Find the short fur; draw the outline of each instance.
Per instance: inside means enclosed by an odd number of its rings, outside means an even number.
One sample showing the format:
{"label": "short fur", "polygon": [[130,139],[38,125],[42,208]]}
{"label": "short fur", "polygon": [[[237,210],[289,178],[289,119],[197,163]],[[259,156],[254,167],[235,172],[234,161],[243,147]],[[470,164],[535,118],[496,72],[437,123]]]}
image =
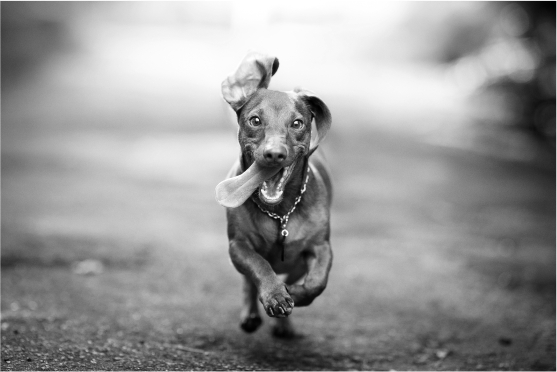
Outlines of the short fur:
{"label": "short fur", "polygon": [[[332,198],[332,188],[330,176],[322,153],[317,148],[318,143],[324,138],[331,124],[331,117],[327,106],[311,92],[300,90],[292,92],[280,92],[267,89],[271,76],[278,68],[278,59],[251,52],[244,60],[236,73],[223,82],[223,96],[237,113],[239,128],[238,138],[241,149],[241,155],[228,174],[227,179],[241,174],[254,162],[269,165],[278,160],[269,158],[268,152],[278,149],[284,153],[285,158],[281,160],[281,166],[287,166],[298,160],[284,189],[282,201],[277,205],[266,205],[258,196],[257,192],[237,208],[227,208],[226,213],[228,224],[229,252],[232,263],[244,278],[244,307],[241,314],[241,328],[248,332],[254,332],[262,322],[256,300],[261,302],[268,316],[277,318],[273,334],[282,337],[293,337],[294,331],[288,317],[296,306],[307,306],[325,290],[332,261],[332,252],[330,244],[330,209]],[[262,212],[258,205],[281,216],[289,212],[302,187],[308,165],[310,170],[305,192],[295,210],[290,216],[287,227],[289,233],[284,244],[284,261],[281,260],[280,226],[279,221]],[[291,128],[291,122],[300,118],[305,126],[299,130]],[[255,114],[263,123],[257,127],[250,125],[250,120]],[[312,133],[311,121],[315,119],[316,133]],[[277,274],[287,274],[284,283]],[[246,76],[250,77],[247,84],[241,83]]]}

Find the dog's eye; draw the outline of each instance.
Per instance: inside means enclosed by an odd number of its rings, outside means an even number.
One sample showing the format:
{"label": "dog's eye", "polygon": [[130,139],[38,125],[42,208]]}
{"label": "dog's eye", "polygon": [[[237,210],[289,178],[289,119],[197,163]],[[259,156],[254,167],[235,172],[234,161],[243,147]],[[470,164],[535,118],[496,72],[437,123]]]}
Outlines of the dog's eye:
{"label": "dog's eye", "polygon": [[249,119],[249,123],[253,126],[257,127],[257,126],[261,125],[261,122],[259,118],[255,116]]}
{"label": "dog's eye", "polygon": [[292,128],[295,129],[299,129],[303,128],[303,124],[304,125],[302,121],[300,120],[295,120],[291,125]]}

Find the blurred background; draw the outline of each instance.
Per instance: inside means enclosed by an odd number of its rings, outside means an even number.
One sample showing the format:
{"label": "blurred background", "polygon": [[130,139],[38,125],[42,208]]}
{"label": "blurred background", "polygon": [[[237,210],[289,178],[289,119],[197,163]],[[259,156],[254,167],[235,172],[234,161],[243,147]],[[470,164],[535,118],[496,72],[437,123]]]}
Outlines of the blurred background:
{"label": "blurred background", "polygon": [[[5,2],[1,3],[2,190],[2,369],[247,369],[555,369],[555,2],[295,2]],[[299,85],[315,92],[330,106],[334,125],[324,145],[335,179],[332,241],[335,257],[329,288],[310,308],[294,310],[303,338],[288,344],[274,342],[264,329],[254,336],[241,334],[237,325],[240,306],[240,278],[228,261],[224,211],[214,200],[214,187],[222,180],[238,153],[234,115],[221,98],[220,84],[250,49],[277,55],[281,64],[269,88],[288,91]]]}

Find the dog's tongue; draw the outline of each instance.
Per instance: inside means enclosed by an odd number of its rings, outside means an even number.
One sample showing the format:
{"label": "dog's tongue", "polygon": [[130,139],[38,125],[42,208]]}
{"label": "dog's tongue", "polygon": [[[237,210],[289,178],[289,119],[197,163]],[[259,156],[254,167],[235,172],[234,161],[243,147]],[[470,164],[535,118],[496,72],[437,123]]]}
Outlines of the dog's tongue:
{"label": "dog's tongue", "polygon": [[216,186],[216,201],[224,207],[235,208],[243,204],[252,194],[261,183],[276,174],[281,168],[269,168],[263,167],[254,162],[245,172],[238,176],[224,180]]}

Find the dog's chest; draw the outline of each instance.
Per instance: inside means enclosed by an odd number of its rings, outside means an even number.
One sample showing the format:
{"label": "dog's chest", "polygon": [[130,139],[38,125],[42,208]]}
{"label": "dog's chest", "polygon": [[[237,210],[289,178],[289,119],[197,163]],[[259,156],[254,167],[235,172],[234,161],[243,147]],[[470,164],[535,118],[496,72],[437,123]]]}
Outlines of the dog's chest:
{"label": "dog's chest", "polygon": [[257,248],[263,256],[272,257],[276,256],[283,246],[290,252],[290,256],[303,251],[306,247],[311,237],[311,231],[316,231],[315,221],[306,219],[299,215],[292,214],[284,229],[279,220],[267,216],[263,216],[255,221],[259,237],[263,240],[257,244]]}
{"label": "dog's chest", "polygon": [[260,255],[270,262],[280,260],[283,245],[285,249],[285,261],[298,259],[303,252],[311,248],[316,242],[320,242],[326,234],[328,223],[326,211],[322,208],[301,205],[290,215],[286,225],[287,235],[282,242],[282,230],[280,220],[271,217],[249,201],[240,208],[227,210],[227,214],[229,225],[229,235],[232,239],[245,242]]}
{"label": "dog's chest", "polygon": [[306,231],[311,230],[307,221],[297,217],[291,217],[286,229],[288,234],[283,240],[281,234],[282,229],[278,220],[270,218],[258,221],[258,232],[256,240],[258,240],[254,245],[255,250],[270,263],[271,266],[276,273],[285,273],[290,271],[304,262],[302,258],[302,253],[309,248],[310,239],[308,239]]}

